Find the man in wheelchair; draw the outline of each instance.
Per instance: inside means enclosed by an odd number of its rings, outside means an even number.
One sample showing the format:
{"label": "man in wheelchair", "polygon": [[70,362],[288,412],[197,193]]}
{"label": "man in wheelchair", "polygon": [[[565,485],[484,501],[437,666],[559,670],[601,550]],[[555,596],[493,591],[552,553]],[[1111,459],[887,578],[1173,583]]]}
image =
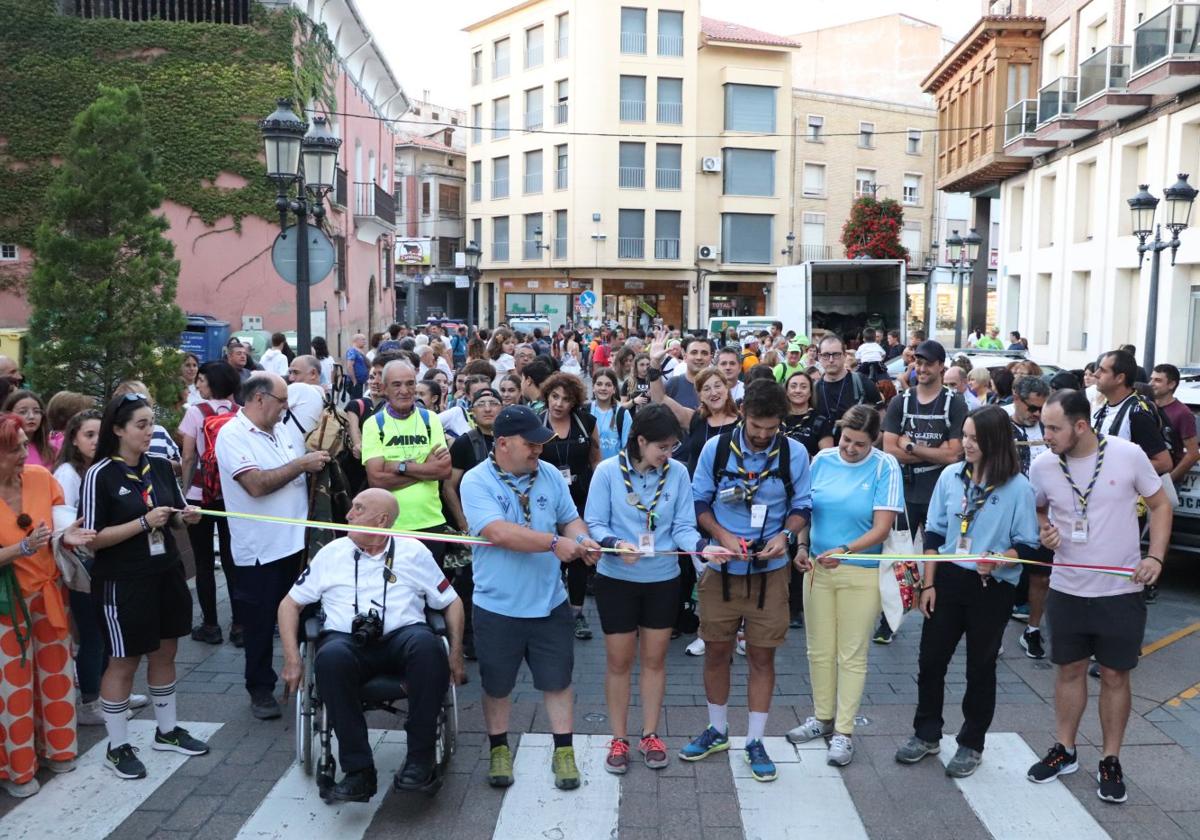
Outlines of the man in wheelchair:
{"label": "man in wheelchair", "polygon": [[[366,802],[377,792],[377,781],[361,694],[362,686],[373,677],[387,674],[407,677],[407,758],[393,780],[397,790],[436,790],[435,746],[438,716],[451,679],[460,685],[465,679],[461,644],[464,619],[463,605],[427,549],[416,540],[368,532],[353,532],[322,547],[279,606],[278,622],[285,660],[282,676],[288,696],[303,688],[304,671],[298,641],[302,608],[320,601],[325,617],[314,666],[317,690],[337,739],[344,777],[328,793],[339,801]],[[356,495],[346,521],[352,525],[390,527],[399,512],[393,494],[375,487]],[[425,622],[425,607],[445,611],[450,650],[448,659],[442,641]]]}

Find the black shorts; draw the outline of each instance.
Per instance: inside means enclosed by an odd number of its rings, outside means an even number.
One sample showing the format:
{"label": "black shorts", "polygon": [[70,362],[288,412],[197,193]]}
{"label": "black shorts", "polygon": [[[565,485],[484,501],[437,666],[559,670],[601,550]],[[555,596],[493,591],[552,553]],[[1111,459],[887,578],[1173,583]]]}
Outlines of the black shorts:
{"label": "black shorts", "polygon": [[114,657],[134,657],[157,651],[162,640],[182,637],[191,633],[192,601],[182,564],[177,562],[171,569],[135,578],[112,580],[93,578],[92,593],[97,611],[97,619],[103,630],[107,654]]}
{"label": "black shorts", "polygon": [[1132,670],[1138,664],[1145,628],[1147,611],[1143,594],[1139,592],[1093,598],[1074,596],[1050,589],[1045,608],[1047,621],[1050,626],[1050,659],[1053,664],[1063,665],[1085,660],[1094,655],[1100,665],[1118,671]]}
{"label": "black shorts", "polygon": [[679,593],[680,581],[678,577],[659,582],[633,582],[597,574],[594,581],[594,595],[601,622],[602,631],[606,634],[633,633],[639,627],[649,629],[663,629],[673,627],[679,610]]}
{"label": "black shorts", "polygon": [[[1017,545],[1018,556],[1023,559],[1029,559],[1052,564],[1054,559],[1054,552],[1042,546],[1031,546]],[[1022,565],[1029,575],[1045,577],[1051,575],[1052,569],[1049,565],[1044,566],[1027,564]]]}
{"label": "black shorts", "polygon": [[574,632],[575,614],[569,602],[565,600],[545,618],[515,618],[494,613],[475,605],[472,610],[476,654],[478,658],[482,688],[487,695],[494,698],[504,698],[512,693],[522,661],[527,662],[537,691],[562,691],[571,685],[574,659]]}

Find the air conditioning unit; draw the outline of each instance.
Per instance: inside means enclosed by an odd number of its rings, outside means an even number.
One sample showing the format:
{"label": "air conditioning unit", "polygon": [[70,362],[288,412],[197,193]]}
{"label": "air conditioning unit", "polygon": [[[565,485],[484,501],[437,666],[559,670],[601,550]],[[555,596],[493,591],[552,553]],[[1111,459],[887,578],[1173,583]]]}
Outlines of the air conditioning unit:
{"label": "air conditioning unit", "polygon": [[717,256],[718,252],[716,247],[709,245],[700,245],[697,249],[697,256],[699,260],[715,260]]}
{"label": "air conditioning unit", "polygon": [[702,158],[701,163],[701,171],[705,173],[720,173],[722,170],[722,159],[718,156],[707,156]]}

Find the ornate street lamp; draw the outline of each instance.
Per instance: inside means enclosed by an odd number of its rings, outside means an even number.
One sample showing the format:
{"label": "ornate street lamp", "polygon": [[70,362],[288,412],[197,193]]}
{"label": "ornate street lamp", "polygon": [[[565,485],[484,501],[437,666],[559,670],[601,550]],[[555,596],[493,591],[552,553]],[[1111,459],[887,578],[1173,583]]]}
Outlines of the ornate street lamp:
{"label": "ornate street lamp", "polygon": [[475,321],[475,308],[476,290],[479,274],[479,264],[482,254],[482,250],[476,242],[470,241],[464,249],[464,258],[468,279],[468,329],[470,334],[474,334],[478,330]]}

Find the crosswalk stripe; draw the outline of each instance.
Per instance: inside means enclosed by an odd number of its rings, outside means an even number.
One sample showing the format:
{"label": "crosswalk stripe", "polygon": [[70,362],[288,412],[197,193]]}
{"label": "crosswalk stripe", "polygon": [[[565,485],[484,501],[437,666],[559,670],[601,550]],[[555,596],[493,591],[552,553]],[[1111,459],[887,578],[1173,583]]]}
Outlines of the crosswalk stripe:
{"label": "crosswalk stripe", "polygon": [[[138,757],[147,768],[147,778],[138,780],[120,780],[104,765],[107,740],[103,740],[78,759],[74,772],[51,778],[37,795],[22,802],[4,816],[0,836],[5,840],[43,840],[46,836],[69,837],[104,837],[111,833],[190,758],[180,753],[152,750],[151,745],[156,725],[153,719],[129,721],[130,743],[139,750]],[[196,739],[207,740],[221,727],[222,723],[180,722]],[[189,760],[206,761],[206,757],[196,757]]]}
{"label": "crosswalk stripe", "polygon": [[[402,766],[406,755],[406,732],[398,730],[372,730],[368,733],[380,781],[377,792],[368,803],[341,803],[327,804],[319,798],[315,776],[305,775],[300,764],[295,761],[267,795],[238,833],[236,838],[277,839],[305,836],[320,838],[362,838],[391,786],[391,774]],[[334,740],[334,756],[338,752]]]}
{"label": "crosswalk stripe", "polygon": [[548,734],[523,734],[520,739],[514,760],[514,784],[505,793],[499,817],[493,833],[493,840],[526,840],[531,837],[546,840],[579,840],[617,837],[620,790],[619,778],[604,770],[609,737],[596,735],[574,735],[574,742],[577,765],[582,779],[580,788],[572,791],[559,791],[554,787],[551,766],[554,739]]}
{"label": "crosswalk stripe", "polygon": [[744,756],[744,738],[731,738],[729,759],[742,817],[745,840],[794,840],[798,838],[835,837],[839,840],[867,840],[868,835],[849,792],[842,779],[840,770],[826,763],[826,745],[822,739],[794,746],[783,737],[765,737],[763,742],[768,754],[777,765],[778,778],[766,784],[754,780]]}
{"label": "crosswalk stripe", "polygon": [[[1108,840],[1109,836],[1067,787],[1057,781],[1044,784],[1032,784],[1026,779],[1027,769],[1039,759],[1018,733],[988,733],[983,761],[971,777],[954,780],[967,802],[986,829],[997,840]],[[954,736],[942,737],[940,757],[944,765],[948,764],[958,747]]]}

